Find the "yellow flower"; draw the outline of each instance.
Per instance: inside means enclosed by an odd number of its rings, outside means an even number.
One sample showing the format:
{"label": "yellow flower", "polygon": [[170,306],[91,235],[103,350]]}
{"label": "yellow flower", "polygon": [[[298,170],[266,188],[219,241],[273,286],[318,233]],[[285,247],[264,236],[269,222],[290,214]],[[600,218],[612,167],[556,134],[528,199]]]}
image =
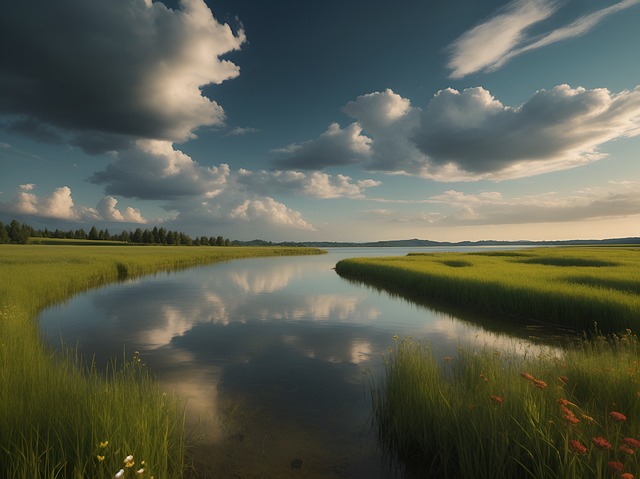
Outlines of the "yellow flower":
{"label": "yellow flower", "polygon": [[128,455],[124,460],[125,467],[128,468],[132,468],[135,463],[133,456],[134,455]]}
{"label": "yellow flower", "polygon": [[104,461],[105,457],[106,456],[98,455],[96,456],[99,462],[100,462]]}
{"label": "yellow flower", "polygon": [[108,446],[109,442],[108,439],[107,441],[101,442],[100,441],[99,447],[102,448],[106,448]]}

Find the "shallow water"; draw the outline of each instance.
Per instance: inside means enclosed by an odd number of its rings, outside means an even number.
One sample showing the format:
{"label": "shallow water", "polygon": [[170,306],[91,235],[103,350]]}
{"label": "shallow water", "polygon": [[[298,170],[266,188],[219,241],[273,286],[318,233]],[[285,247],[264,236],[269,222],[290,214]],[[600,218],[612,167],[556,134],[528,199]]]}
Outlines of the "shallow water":
{"label": "shallow water", "polygon": [[[397,475],[377,449],[369,424],[368,382],[382,371],[384,353],[394,344],[393,335],[429,341],[438,354],[453,355],[460,344],[471,347],[534,348],[526,339],[530,331],[507,322],[489,324],[485,319],[422,306],[338,276],[332,268],[344,257],[405,255],[408,251],[443,251],[447,248],[336,248],[321,256],[250,258],[151,276],[110,285],[82,294],[43,312],[40,317],[41,332],[51,343],[77,345],[81,353],[103,365],[112,357],[130,357],[136,350],[165,387],[188,399],[189,429],[199,440],[198,458],[206,459],[206,468],[211,477],[253,477],[360,478],[393,477]],[[487,246],[454,250],[458,251],[487,250]]]}

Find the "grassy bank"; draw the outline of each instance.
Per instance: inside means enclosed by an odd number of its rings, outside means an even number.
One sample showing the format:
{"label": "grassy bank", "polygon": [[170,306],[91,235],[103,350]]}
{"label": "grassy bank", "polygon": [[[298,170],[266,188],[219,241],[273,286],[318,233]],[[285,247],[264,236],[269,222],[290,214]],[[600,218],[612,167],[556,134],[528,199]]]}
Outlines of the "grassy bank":
{"label": "grassy bank", "polygon": [[40,341],[35,316],[44,308],[90,288],[119,279],[220,261],[259,256],[314,254],[320,250],[293,248],[240,247],[224,248],[160,247],[0,245],[0,405],[0,464],[5,478],[110,478],[122,468],[126,477],[132,477],[140,470],[139,477],[182,478],[185,468],[183,414],[178,399],[162,392],[153,377],[136,356],[122,359],[105,374],[82,362],[73,351],[55,355]]}
{"label": "grassy bank", "polygon": [[440,358],[429,348],[408,340],[398,341],[385,363],[386,374],[380,382],[372,385],[374,410],[373,419],[382,446],[406,467],[409,477],[458,478],[586,478],[637,477],[640,472],[640,409],[639,362],[640,344],[636,335],[627,332],[616,337],[583,342],[561,354],[553,353],[531,356],[495,352],[491,350],[475,351],[460,350],[457,356]]}
{"label": "grassy bank", "polygon": [[567,247],[563,248],[535,248],[523,250],[473,253],[432,253],[400,257],[347,259],[336,264],[336,271],[342,276],[359,279],[367,283],[398,291],[407,296],[423,300],[431,299],[471,310],[565,326],[578,330],[593,330],[594,322],[602,332],[619,332],[627,328],[636,329],[640,320],[640,247]]}

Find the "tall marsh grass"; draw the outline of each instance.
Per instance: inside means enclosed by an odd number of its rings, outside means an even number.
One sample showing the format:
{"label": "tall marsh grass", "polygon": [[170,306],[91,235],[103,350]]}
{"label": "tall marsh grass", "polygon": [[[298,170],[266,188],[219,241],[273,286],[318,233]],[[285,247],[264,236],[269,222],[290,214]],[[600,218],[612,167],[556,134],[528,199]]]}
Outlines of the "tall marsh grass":
{"label": "tall marsh grass", "polygon": [[0,245],[0,467],[4,478],[111,478],[122,469],[122,477],[153,477],[167,479],[184,477],[185,469],[184,407],[176,396],[165,394],[137,354],[113,362],[106,372],[81,358],[71,349],[55,353],[40,341],[35,316],[44,308],[95,286],[125,278],[219,261],[258,256],[306,254],[318,254],[319,250],[296,248],[258,248],[244,247],[220,248],[157,247]]}
{"label": "tall marsh grass", "polygon": [[595,322],[603,332],[619,332],[627,328],[636,329],[640,320],[640,247],[567,247],[563,248],[536,248],[512,251],[474,253],[432,253],[383,258],[359,258],[343,260],[336,265],[336,270],[340,275],[398,291],[414,298],[441,301],[463,308],[569,327],[579,331],[592,330]]}
{"label": "tall marsh grass", "polygon": [[460,478],[590,478],[623,477],[628,479],[640,473],[640,384],[640,343],[635,335],[628,332],[608,339],[600,335],[594,341],[585,340],[561,353],[551,350],[533,355],[499,352],[488,349],[477,351],[460,349],[454,357],[438,357],[431,348],[409,339],[398,340],[385,361],[386,374],[377,382],[372,379],[373,422],[384,450],[406,467],[407,477]]}

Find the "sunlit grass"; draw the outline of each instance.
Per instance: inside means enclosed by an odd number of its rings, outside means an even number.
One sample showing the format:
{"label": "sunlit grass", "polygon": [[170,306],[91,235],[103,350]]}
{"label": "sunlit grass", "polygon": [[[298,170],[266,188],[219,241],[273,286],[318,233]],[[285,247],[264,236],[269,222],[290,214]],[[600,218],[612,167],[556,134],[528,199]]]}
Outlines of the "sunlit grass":
{"label": "sunlit grass", "polygon": [[[300,248],[267,248],[237,247],[221,248],[161,247],[0,245],[0,463],[4,478],[111,478],[122,469],[124,477],[131,477],[141,469],[145,469],[142,477],[171,478],[183,477],[185,466],[184,412],[178,398],[164,393],[138,356],[118,359],[105,373],[82,359],[72,350],[54,354],[39,338],[35,316],[44,308],[95,286],[125,278],[219,261],[258,256],[312,254],[320,251]],[[133,454],[136,464],[127,468],[124,459]]]}
{"label": "sunlit grass", "polygon": [[357,258],[340,261],[335,269],[341,275],[395,290],[420,299],[432,299],[472,310],[566,326],[579,330],[593,330],[596,322],[599,329],[606,332],[618,332],[628,328],[635,329],[640,319],[640,247],[567,247],[563,248],[536,248],[514,251],[475,253],[435,253],[383,258]]}
{"label": "sunlit grass", "polygon": [[412,477],[509,478],[583,478],[623,477],[621,473],[638,474],[639,470],[640,437],[639,362],[640,344],[637,337],[628,332],[608,340],[601,336],[594,341],[586,340],[561,353],[556,350],[526,355],[486,349],[479,351],[461,349],[454,357],[438,357],[430,347],[408,339],[397,341],[385,362],[386,373],[380,381],[371,383],[374,408],[373,421],[384,449],[403,464]]}

